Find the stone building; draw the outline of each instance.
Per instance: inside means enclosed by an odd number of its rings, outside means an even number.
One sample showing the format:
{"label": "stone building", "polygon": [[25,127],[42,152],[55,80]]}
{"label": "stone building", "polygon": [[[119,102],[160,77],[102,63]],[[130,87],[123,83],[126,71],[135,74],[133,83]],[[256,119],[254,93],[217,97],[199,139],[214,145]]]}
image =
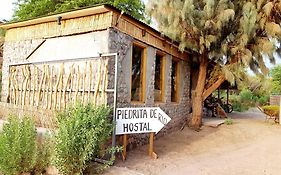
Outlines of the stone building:
{"label": "stone building", "polygon": [[117,107],[124,107],[157,106],[166,112],[172,119],[165,129],[161,131],[159,135],[178,128],[190,112],[190,62],[187,54],[179,51],[178,44],[154,29],[113,7],[108,5],[101,5],[92,7],[14,23],[7,23],[0,26],[6,30],[3,61],[3,75],[2,102],[48,110],[65,108],[70,103],[78,100],[93,102],[97,104],[104,103],[113,104],[113,94],[110,89],[114,89],[115,61],[108,53],[118,53],[118,90]]}

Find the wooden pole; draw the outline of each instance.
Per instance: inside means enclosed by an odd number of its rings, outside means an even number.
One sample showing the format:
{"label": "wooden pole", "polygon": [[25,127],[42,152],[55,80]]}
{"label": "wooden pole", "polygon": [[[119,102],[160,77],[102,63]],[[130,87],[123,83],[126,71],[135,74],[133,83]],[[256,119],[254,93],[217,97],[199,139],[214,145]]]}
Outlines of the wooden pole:
{"label": "wooden pole", "polygon": [[49,100],[50,98],[49,102],[48,107],[49,105],[48,109],[52,109],[52,102],[53,88],[53,78],[54,74],[53,73],[54,67],[53,66],[49,68],[51,69],[50,72],[49,86],[50,88],[50,96]]}
{"label": "wooden pole", "polygon": [[123,147],[122,156],[122,160],[125,161],[126,159],[127,153],[127,149],[126,151],[127,146],[128,142],[127,144],[128,138],[127,139],[128,135],[126,134],[124,134],[123,137]]}
{"label": "wooden pole", "polygon": [[91,102],[90,98],[91,100],[91,96],[92,82],[92,76],[93,72],[92,74],[93,70],[92,64],[93,63],[89,62],[89,70],[90,68],[89,73],[88,79],[89,77],[88,83],[89,87],[88,85],[88,95],[87,102],[90,103]]}
{"label": "wooden pole", "polygon": [[31,77],[30,66],[26,66],[26,68],[28,79],[27,85],[28,87],[28,91],[27,95],[28,103],[27,101],[28,105],[30,105],[30,101],[31,87]]}
{"label": "wooden pole", "polygon": [[150,133],[149,144],[148,153],[151,158],[156,159],[158,158],[157,154],[155,153],[153,147],[154,149],[154,133]]}
{"label": "wooden pole", "polygon": [[80,87],[80,79],[81,75],[80,74],[80,69],[78,64],[77,69],[77,77],[76,82],[77,80],[76,87],[77,87],[75,93],[74,99],[74,103],[76,103],[78,95],[78,94]]}
{"label": "wooden pole", "polygon": [[85,94],[86,82],[87,68],[87,62],[85,62],[85,64],[83,76],[82,78],[84,79],[82,79],[83,83],[82,96],[82,103],[85,104]]}
{"label": "wooden pole", "polygon": [[18,105],[19,99],[19,86],[17,82],[16,75],[17,77],[17,69],[15,68],[14,76],[15,90],[16,94],[15,92],[15,97],[16,101],[15,99],[15,104]]}
{"label": "wooden pole", "polygon": [[101,80],[102,65],[102,61],[100,58],[99,62],[98,73],[98,78],[96,82],[94,94],[94,99],[93,102],[94,100],[94,105],[97,105],[97,99],[99,92]]}

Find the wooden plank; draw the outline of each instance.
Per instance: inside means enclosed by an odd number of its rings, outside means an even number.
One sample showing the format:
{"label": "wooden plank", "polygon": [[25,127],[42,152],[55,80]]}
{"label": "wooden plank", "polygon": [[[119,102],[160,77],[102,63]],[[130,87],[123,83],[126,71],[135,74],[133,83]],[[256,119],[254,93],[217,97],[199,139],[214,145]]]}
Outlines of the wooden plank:
{"label": "wooden plank", "polygon": [[149,143],[148,154],[151,158],[156,159],[159,157],[157,155],[154,151],[154,133],[150,133],[149,139]]}
{"label": "wooden plank", "polygon": [[122,160],[125,161],[127,156],[127,148],[126,150],[128,143],[128,135],[126,134],[124,135],[123,136],[123,145],[122,156]]}

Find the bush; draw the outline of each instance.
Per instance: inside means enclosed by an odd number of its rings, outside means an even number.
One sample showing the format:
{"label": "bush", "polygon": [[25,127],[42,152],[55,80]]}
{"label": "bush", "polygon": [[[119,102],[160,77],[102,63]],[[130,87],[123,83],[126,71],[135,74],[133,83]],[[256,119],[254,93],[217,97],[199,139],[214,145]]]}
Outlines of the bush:
{"label": "bush", "polygon": [[8,123],[3,126],[3,130],[0,136],[0,170],[3,174],[8,175],[14,175],[22,173],[27,173],[32,171],[34,166],[36,162],[36,129],[34,123],[30,118],[26,117],[21,121],[14,116],[8,118]]}
{"label": "bush", "polygon": [[22,121],[15,116],[10,116],[8,119],[8,123],[4,125],[3,130],[0,135],[0,172],[6,175],[17,175],[23,173],[31,173],[41,175],[50,164],[51,148],[49,142],[50,139],[43,139],[43,137],[39,143],[36,138],[37,135],[34,121],[28,117],[24,117]]}
{"label": "bush", "polygon": [[266,114],[269,114],[267,115],[278,117],[279,115],[279,106],[275,105],[271,105],[267,106],[263,106],[262,108]]}
{"label": "bush", "polygon": [[224,120],[224,124],[228,125],[232,125],[233,124],[233,120],[229,117]]}
{"label": "bush", "polygon": [[240,112],[247,111],[249,108],[254,107],[257,105],[265,105],[267,104],[269,99],[269,95],[261,94],[262,95],[255,94],[249,90],[245,89],[244,89],[238,94],[240,95],[231,95],[230,98],[231,103],[234,111],[238,111]]}
{"label": "bush", "polygon": [[239,97],[240,95],[240,100],[243,102],[251,102],[253,99],[253,95],[251,91],[246,89],[244,89],[240,92]]}
{"label": "bush", "polygon": [[44,138],[40,138],[37,143],[38,143],[37,146],[36,159],[36,163],[33,169],[34,174],[42,175],[42,173],[44,173],[47,167],[48,167],[51,165],[52,151],[52,140],[50,136],[45,135]]}
{"label": "bush", "polygon": [[265,95],[260,97],[259,96],[258,103],[260,105],[264,105],[268,104],[269,98],[271,98],[267,95]]}
{"label": "bush", "polygon": [[248,106],[244,105],[239,101],[236,101],[232,102],[233,109],[234,111],[243,112],[248,110],[250,108]]}
{"label": "bush", "polygon": [[114,125],[110,122],[108,117],[111,111],[111,108],[104,106],[96,107],[90,104],[84,106],[81,104],[77,104],[76,106],[70,107],[66,110],[58,114],[58,128],[57,133],[55,137],[55,158],[54,162],[61,174],[69,175],[70,174],[81,174],[91,160],[96,157],[100,154],[100,148],[107,140],[111,134]]}

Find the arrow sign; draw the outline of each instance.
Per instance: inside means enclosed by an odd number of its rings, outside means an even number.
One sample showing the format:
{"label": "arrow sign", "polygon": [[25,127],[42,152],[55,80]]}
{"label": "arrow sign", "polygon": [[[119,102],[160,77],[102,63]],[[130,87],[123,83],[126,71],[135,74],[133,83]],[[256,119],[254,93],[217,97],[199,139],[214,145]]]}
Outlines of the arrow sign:
{"label": "arrow sign", "polygon": [[167,114],[158,107],[151,107],[147,108],[117,108],[116,117],[116,135],[128,134],[139,133],[149,133],[154,132],[157,134],[171,119]]}

